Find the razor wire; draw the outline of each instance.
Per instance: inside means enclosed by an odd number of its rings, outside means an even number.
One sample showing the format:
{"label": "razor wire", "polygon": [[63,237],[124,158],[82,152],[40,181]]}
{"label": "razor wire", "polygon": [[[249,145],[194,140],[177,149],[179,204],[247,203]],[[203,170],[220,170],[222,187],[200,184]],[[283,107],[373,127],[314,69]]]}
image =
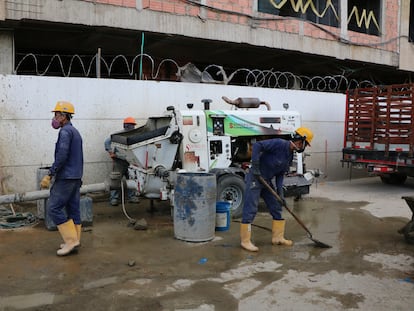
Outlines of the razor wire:
{"label": "razor wire", "polygon": [[[173,59],[162,59],[157,66],[153,57],[147,54],[139,54],[133,57],[128,57],[121,54],[105,58],[97,55],[61,55],[57,54],[51,55],[36,55],[32,53],[16,55],[21,57],[12,74],[28,74],[40,76],[86,77],[95,78],[113,78],[121,76],[127,79],[137,79],[137,73],[142,80],[141,74],[142,64],[146,62],[147,67],[145,80],[161,80],[162,67],[170,64],[175,68],[178,81],[221,84],[228,85],[236,85],[256,87],[300,90],[326,92],[334,92],[341,93],[347,90],[362,87],[371,87],[377,85],[374,81],[366,80],[349,79],[343,74],[316,76],[297,75],[287,71],[277,71],[272,68],[267,70],[243,68],[234,69],[230,74],[220,65],[212,64],[200,70],[193,65],[189,68],[188,64],[181,66]],[[40,69],[42,63],[44,69]],[[186,79],[186,75],[191,77]],[[150,71],[148,74],[148,66]]]}

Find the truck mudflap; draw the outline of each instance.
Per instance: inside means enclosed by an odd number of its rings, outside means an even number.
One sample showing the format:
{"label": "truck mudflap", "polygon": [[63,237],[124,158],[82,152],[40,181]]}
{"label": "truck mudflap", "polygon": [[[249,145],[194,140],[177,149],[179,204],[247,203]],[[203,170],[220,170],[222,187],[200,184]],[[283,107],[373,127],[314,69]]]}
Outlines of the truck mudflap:
{"label": "truck mudflap", "polygon": [[305,194],[309,194],[310,190],[310,187],[312,183],[312,179],[306,178],[306,176],[297,174],[295,175],[288,175],[284,177],[284,193],[285,197],[292,197],[299,198],[303,195]]}

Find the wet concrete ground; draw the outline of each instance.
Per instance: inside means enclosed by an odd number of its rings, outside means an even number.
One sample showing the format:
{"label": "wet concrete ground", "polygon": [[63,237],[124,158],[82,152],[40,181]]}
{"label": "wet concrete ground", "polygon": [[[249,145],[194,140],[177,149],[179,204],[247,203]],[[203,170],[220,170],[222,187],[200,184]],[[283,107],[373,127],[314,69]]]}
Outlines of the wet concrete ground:
{"label": "wet concrete ground", "polygon": [[[289,214],[285,211],[287,221],[286,236],[296,243],[291,247],[271,246],[271,233],[266,229],[253,226],[253,240],[260,249],[258,253],[250,253],[239,248],[239,223],[232,222],[228,231],[215,232],[215,237],[211,242],[195,243],[175,239],[170,207],[164,203],[156,203],[157,211],[153,216],[147,213],[148,201],[126,205],[128,216],[137,219],[145,218],[148,223],[148,231],[134,230],[120,207],[111,207],[99,196],[95,196],[93,226],[84,228],[81,247],[78,254],[60,258],[54,254],[61,241],[58,232],[46,230],[42,221],[33,227],[11,230],[0,230],[0,310],[198,310],[202,311],[227,310],[414,310],[414,245],[408,244],[397,231],[410,220],[412,213],[401,196],[414,194],[414,182],[410,179],[405,186],[395,187],[384,185],[376,178],[365,178],[359,180],[332,182],[320,182],[312,186],[311,193],[298,202],[288,199],[288,204],[312,232],[314,238],[332,246],[328,249],[318,248]],[[254,224],[269,229],[272,221],[263,206]],[[34,205],[24,204],[21,209],[30,210]]]}

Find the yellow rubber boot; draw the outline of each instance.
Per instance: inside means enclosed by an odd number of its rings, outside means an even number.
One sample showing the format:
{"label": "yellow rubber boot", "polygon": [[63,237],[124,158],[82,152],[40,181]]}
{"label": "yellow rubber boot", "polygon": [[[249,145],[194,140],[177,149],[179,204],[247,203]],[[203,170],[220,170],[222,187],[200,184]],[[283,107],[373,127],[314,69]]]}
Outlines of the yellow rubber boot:
{"label": "yellow rubber boot", "polygon": [[[81,227],[83,226],[79,225],[76,225],[75,223],[75,227],[77,232],[77,238],[79,242],[79,244],[80,245],[76,246],[76,248],[82,245],[80,244],[81,234]],[[61,243],[63,244],[60,244],[60,248],[63,248],[65,245],[65,243]]]}
{"label": "yellow rubber boot", "polygon": [[77,238],[79,242],[79,246],[80,246],[81,234],[82,230],[82,226],[81,224],[77,225],[79,224],[75,224],[75,226],[77,234]]}
{"label": "yellow rubber boot", "polygon": [[285,239],[284,237],[285,225],[285,220],[273,220],[272,225],[272,244],[283,245],[289,246],[293,245],[293,241]]}
{"label": "yellow rubber boot", "polygon": [[64,241],[65,242],[63,247],[57,251],[57,255],[60,256],[64,256],[69,254],[74,251],[77,246],[79,246],[79,243],[77,235],[77,231],[72,219],[71,219],[66,222],[59,225],[57,227]]}
{"label": "yellow rubber boot", "polygon": [[255,246],[251,241],[251,224],[245,224],[241,223],[240,230],[241,243],[241,247],[249,251],[256,252],[258,251],[258,247]]}

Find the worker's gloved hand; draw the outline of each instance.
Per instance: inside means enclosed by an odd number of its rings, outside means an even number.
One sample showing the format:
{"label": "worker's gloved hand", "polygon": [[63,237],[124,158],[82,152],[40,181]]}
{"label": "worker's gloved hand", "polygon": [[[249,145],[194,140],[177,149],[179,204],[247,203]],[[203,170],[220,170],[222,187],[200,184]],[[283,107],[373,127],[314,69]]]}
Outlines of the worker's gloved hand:
{"label": "worker's gloved hand", "polygon": [[258,161],[253,161],[251,166],[251,170],[253,174],[253,175],[258,176],[260,176],[261,175],[260,170],[260,162]]}
{"label": "worker's gloved hand", "polygon": [[286,201],[284,196],[284,192],[283,188],[279,188],[278,187],[277,192],[280,198],[281,202],[282,205],[285,206],[286,206]]}
{"label": "worker's gloved hand", "polygon": [[50,186],[51,180],[51,176],[47,175],[45,175],[42,179],[40,183],[40,188],[43,189],[48,189]]}

